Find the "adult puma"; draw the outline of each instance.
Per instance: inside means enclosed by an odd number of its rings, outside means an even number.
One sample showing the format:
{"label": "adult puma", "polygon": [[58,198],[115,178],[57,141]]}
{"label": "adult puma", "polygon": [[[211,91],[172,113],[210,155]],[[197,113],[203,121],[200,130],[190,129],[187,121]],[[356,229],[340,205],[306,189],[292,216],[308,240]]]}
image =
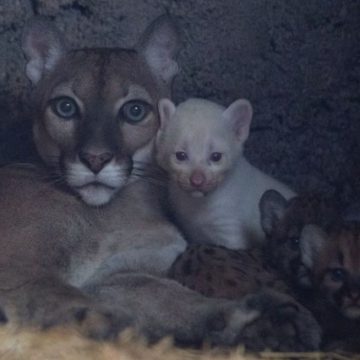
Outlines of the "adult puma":
{"label": "adult puma", "polygon": [[[304,309],[294,306],[292,300],[265,293],[252,295],[240,302],[206,298],[163,277],[176,257],[185,247],[185,241],[176,228],[163,216],[159,202],[160,191],[153,182],[133,175],[132,157],[153,138],[158,127],[157,103],[160,98],[169,96],[171,81],[178,69],[174,57],[177,47],[177,35],[167,18],[160,18],[149,27],[134,49],[96,49],[66,50],[62,36],[46,21],[35,21],[25,30],[24,49],[28,59],[26,71],[29,78],[36,85],[34,95],[34,138],[40,155],[49,169],[8,167],[0,170],[0,299],[4,321],[47,327],[63,323],[77,324],[90,336],[107,337],[129,324],[152,341],[171,334],[180,342],[193,344],[207,339],[214,344],[228,345],[242,343],[251,349],[270,347],[281,350],[316,349],[319,344],[319,333],[307,330],[317,328],[311,315]],[[49,182],[49,174],[55,174],[60,183]],[[304,340],[301,344],[295,342],[299,332]],[[296,336],[288,327],[296,327]]]}

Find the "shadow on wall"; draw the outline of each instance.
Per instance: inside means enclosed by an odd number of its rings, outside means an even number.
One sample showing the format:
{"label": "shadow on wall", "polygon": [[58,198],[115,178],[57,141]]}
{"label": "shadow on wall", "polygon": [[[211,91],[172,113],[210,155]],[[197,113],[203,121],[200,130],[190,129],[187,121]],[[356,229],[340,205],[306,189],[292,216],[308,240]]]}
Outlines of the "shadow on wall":
{"label": "shadow on wall", "polygon": [[328,0],[325,7],[323,0],[307,2],[272,0],[228,0],[221,2],[214,0],[191,1],[159,0],[88,1],[50,0],[2,0],[0,7],[0,44],[2,51],[0,62],[0,110],[1,114],[0,135],[0,163],[11,161],[27,161],[33,158],[29,132],[30,124],[26,106],[18,106],[19,99],[29,105],[29,85],[23,73],[24,61],[20,46],[22,29],[27,20],[35,15],[49,16],[67,35],[71,46],[116,46],[129,47],[152,19],[167,11],[177,20],[182,35],[183,44],[179,59],[182,70],[175,83],[174,98],[179,101],[192,96],[205,97],[227,105],[239,97],[248,98],[253,104],[255,113],[252,131],[246,150],[248,158],[260,168],[286,182],[299,191],[307,190],[325,192],[346,205],[360,196],[360,187],[358,174],[360,126],[359,118],[360,108],[359,90],[360,86],[360,41],[359,2],[355,0]]}

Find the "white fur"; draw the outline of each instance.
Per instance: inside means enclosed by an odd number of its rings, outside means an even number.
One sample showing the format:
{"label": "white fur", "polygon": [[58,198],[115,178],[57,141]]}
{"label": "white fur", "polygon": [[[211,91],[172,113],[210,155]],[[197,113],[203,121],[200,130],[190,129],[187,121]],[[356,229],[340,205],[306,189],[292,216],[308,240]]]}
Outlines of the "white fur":
{"label": "white fur", "polygon": [[26,74],[33,84],[36,84],[42,77],[45,71],[49,71],[53,69],[57,64],[61,58],[63,54],[62,49],[57,47],[49,47],[48,51],[47,56],[41,56],[41,54],[35,52],[34,50],[28,53],[32,54],[31,60],[27,63],[26,68]]}
{"label": "white fur", "polygon": [[22,46],[25,53],[28,59],[28,62],[26,66],[26,74],[33,84],[35,84],[43,77],[44,72],[53,70],[65,53],[65,45],[63,39],[49,21],[41,19],[43,20],[35,21],[29,26],[27,31],[25,31]]}
{"label": "white fur", "polygon": [[327,236],[325,232],[318,226],[313,224],[305,225],[301,233],[300,240],[301,253],[302,261],[307,267],[311,269],[313,268],[322,249],[325,245],[327,241]]}
{"label": "white fur", "polygon": [[262,194],[269,189],[275,189],[288,198],[295,195],[290,189],[253,166],[243,157],[234,165],[234,171],[228,174],[225,182],[214,191],[201,198],[195,198],[186,193],[174,183],[170,183],[170,199],[177,218],[184,229],[189,241],[200,243],[207,243],[221,245],[234,249],[241,249],[249,247],[263,241],[264,235],[260,222],[260,213],[258,205]]}
{"label": "white fur", "polygon": [[[296,195],[288,187],[252,166],[243,156],[242,149],[247,136],[252,114],[251,104],[245,100],[237,100],[227,109],[205,100],[197,99],[190,99],[178,106],[174,114],[168,100],[161,100],[159,106],[162,125],[157,137],[156,146],[158,164],[170,173],[169,195],[170,204],[181,227],[189,242],[217,244],[236,249],[249,247],[258,242],[262,242],[265,237],[261,225],[260,219],[259,202],[262,195],[267,189],[275,189],[288,198]],[[194,169],[202,171],[213,185],[206,186],[202,189],[193,189],[187,180]],[[224,153],[222,162],[216,163],[209,161],[208,156],[212,151]],[[189,154],[189,160],[181,162],[174,160],[174,154],[180,150]],[[167,113],[170,118],[166,120]]]}
{"label": "white fur", "polygon": [[77,161],[66,164],[66,179],[68,184],[79,193],[84,202],[91,206],[100,206],[109,202],[116,192],[127,183],[128,177],[127,165],[118,164],[113,160],[104,166],[104,167],[99,173],[95,174],[87,167],[78,160]]}
{"label": "white fur", "polygon": [[143,42],[140,47],[140,51],[146,59],[146,61],[154,75],[160,80],[166,83],[170,83],[172,79],[178,72],[179,68],[177,62],[173,59],[177,51],[177,39],[178,35],[173,25],[165,15],[162,19],[155,24],[150,38],[145,37],[145,43]]}

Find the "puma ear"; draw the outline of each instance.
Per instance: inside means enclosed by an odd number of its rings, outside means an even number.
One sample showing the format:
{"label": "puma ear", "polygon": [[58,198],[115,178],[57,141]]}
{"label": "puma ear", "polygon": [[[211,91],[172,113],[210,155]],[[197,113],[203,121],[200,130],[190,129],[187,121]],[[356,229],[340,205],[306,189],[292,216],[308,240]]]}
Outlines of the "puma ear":
{"label": "puma ear", "polygon": [[301,255],[303,263],[309,268],[313,268],[315,262],[323,248],[328,240],[328,237],[324,230],[322,230],[319,226],[312,224],[308,224],[310,225],[305,225],[301,233],[300,238]]}
{"label": "puma ear", "polygon": [[164,98],[159,101],[158,106],[160,122],[160,129],[163,130],[166,125],[170,120],[172,118],[176,111],[176,106],[171,100]]}
{"label": "puma ear", "polygon": [[169,84],[178,71],[178,65],[174,58],[178,50],[179,38],[177,30],[171,20],[167,15],[163,15],[153,21],[146,30],[139,42],[138,47],[139,52],[144,56],[147,63],[156,77],[160,78],[165,83]]}
{"label": "puma ear", "polygon": [[35,84],[43,77],[44,73],[52,70],[66,52],[65,42],[62,36],[50,21],[43,18],[37,18],[28,24],[24,30],[22,42],[22,48],[28,60],[26,67],[26,74],[33,84]]}
{"label": "puma ear", "polygon": [[284,216],[288,205],[288,201],[276,190],[270,189],[265,192],[262,196],[259,203],[260,214],[261,220],[261,224],[264,231],[267,236],[271,236],[275,228],[278,223]]}

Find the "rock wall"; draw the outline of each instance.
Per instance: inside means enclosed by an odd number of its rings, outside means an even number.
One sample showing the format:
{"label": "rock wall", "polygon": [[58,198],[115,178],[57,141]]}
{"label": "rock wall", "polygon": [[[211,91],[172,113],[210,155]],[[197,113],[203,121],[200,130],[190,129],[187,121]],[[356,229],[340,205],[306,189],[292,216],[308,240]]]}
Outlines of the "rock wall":
{"label": "rock wall", "polygon": [[360,98],[359,93],[360,71],[360,2],[356,0],[313,0],[309,1],[283,0],[109,0],[1,0],[0,5],[0,133],[0,157],[2,162],[25,159],[29,154],[29,121],[26,116],[26,103],[29,91],[29,84],[23,73],[24,59],[20,48],[22,28],[28,19],[35,15],[48,15],[66,35],[72,46],[131,46],[149,22],[158,15],[168,12],[175,18],[181,31],[183,44],[179,58],[182,70],[175,83],[174,98],[179,101],[191,96],[201,96],[227,105],[239,97],[246,97],[252,102],[255,112],[251,135],[245,152],[251,161],[265,171],[288,183],[299,191],[320,191],[336,197],[343,205],[359,199],[360,189],[359,155],[360,121]]}

